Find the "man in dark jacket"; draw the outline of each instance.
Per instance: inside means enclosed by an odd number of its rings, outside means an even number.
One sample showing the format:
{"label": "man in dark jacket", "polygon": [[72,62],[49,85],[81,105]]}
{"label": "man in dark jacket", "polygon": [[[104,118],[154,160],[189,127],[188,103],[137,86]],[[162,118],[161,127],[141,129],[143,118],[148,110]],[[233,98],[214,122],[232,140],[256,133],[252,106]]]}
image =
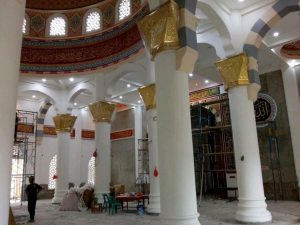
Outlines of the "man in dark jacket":
{"label": "man in dark jacket", "polygon": [[25,190],[27,195],[28,203],[28,211],[30,215],[30,220],[27,222],[34,222],[35,212],[37,197],[38,191],[39,193],[42,189],[42,187],[34,182],[34,176],[30,176],[29,179],[29,183],[30,183],[26,188]]}

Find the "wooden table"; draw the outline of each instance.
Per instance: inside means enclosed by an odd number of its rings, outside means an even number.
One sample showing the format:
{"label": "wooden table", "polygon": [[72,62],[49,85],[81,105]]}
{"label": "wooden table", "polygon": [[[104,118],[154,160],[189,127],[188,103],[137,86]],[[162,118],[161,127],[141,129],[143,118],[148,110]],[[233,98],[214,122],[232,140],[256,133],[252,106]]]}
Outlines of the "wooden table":
{"label": "wooden table", "polygon": [[116,196],[116,200],[117,200],[121,203],[122,209],[123,211],[124,207],[124,204],[122,203],[126,202],[126,208],[128,211],[128,202],[132,202],[136,201],[137,203],[142,202],[142,203],[145,208],[145,199],[147,199],[148,200],[148,204],[149,204],[149,195],[130,196],[122,195],[118,195],[120,196]]}

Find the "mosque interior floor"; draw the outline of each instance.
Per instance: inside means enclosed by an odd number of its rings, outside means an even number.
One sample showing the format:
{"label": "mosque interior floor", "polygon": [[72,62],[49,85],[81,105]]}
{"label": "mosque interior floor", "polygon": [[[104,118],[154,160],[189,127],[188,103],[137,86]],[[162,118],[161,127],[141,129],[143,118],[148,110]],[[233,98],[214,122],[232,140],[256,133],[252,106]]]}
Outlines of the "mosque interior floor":
{"label": "mosque interior floor", "polygon": [[[30,224],[39,225],[159,225],[159,216],[155,215],[137,215],[136,211],[120,211],[116,214],[110,216],[107,212],[99,213],[92,213],[89,211],[83,210],[79,212],[69,211],[59,211],[59,206],[51,204],[51,200],[40,200],[37,204],[36,215],[35,222]],[[235,211],[237,207],[237,201],[229,202],[222,200],[207,199],[201,202],[201,206],[197,210],[202,214],[199,218],[201,225],[235,225],[242,224],[235,221],[234,218]],[[284,201],[280,201],[276,202],[272,201],[267,201],[268,208],[271,212],[274,220],[270,223],[264,223],[264,225],[289,225],[296,224],[300,225],[300,202]],[[15,218],[18,225],[25,225],[28,218],[27,206],[25,202],[22,206],[16,205],[12,207]]]}

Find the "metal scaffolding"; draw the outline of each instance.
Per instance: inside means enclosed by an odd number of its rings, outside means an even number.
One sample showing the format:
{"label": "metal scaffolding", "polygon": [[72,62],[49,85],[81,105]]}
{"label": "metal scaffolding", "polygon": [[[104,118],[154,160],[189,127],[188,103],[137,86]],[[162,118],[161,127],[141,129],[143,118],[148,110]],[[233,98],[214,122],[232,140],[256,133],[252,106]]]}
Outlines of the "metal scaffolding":
{"label": "metal scaffolding", "polygon": [[22,201],[26,200],[25,190],[27,178],[35,175],[36,153],[36,132],[37,112],[26,111],[22,110],[17,110],[16,113],[15,138],[13,147],[11,180],[11,184],[10,201],[16,203],[22,203]]}
{"label": "metal scaffolding", "polygon": [[[218,100],[198,104],[191,106],[191,116],[193,140],[196,187],[197,193],[200,197],[201,202],[202,194],[207,195],[211,194],[219,198],[236,198],[238,193],[236,181],[236,169],[235,165],[233,143],[230,118],[228,99],[226,95],[220,95]],[[275,200],[284,198],[282,188],[282,180],[278,142],[276,134],[276,122],[272,121],[257,122],[257,131],[262,133],[267,141],[266,148],[268,150],[269,164],[266,169],[272,173],[273,195]],[[209,105],[215,105],[218,104],[219,114],[215,115],[212,111],[212,107]]]}

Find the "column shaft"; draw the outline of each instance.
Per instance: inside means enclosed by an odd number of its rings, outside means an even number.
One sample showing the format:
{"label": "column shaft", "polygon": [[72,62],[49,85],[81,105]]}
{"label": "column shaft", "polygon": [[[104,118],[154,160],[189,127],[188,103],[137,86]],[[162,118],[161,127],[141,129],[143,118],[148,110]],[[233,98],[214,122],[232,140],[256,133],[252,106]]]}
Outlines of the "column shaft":
{"label": "column shaft", "polygon": [[0,141],[1,145],[0,152],[0,178],[1,182],[0,189],[0,224],[4,225],[8,224],[10,190],[11,170],[11,164],[15,116],[17,93],[17,89],[19,73],[20,60],[22,36],[22,27],[25,9],[25,1],[9,0],[1,0],[0,15],[0,28],[1,30],[0,41],[0,103],[1,107],[0,112],[1,123],[0,130]]}
{"label": "column shaft", "polygon": [[176,55],[175,51],[165,51],[156,55],[155,62],[157,96],[156,94],[158,122],[157,126],[158,136],[159,162],[160,176],[161,210],[161,225],[199,225],[196,201],[195,180],[194,171],[193,152],[190,117],[189,102],[188,75],[182,72],[176,71]]}
{"label": "column shaft", "polygon": [[[145,137],[143,135],[143,125],[142,121],[143,117],[143,112],[141,107],[137,106],[134,109],[134,125],[135,143],[135,165],[138,165],[138,148],[139,150],[138,139]],[[135,177],[137,178],[139,174],[138,173],[138,166],[136,166],[135,169]]]}
{"label": "column shaft", "polygon": [[69,174],[69,161],[70,137],[70,133],[66,132],[58,132],[57,137],[58,144],[57,155],[57,174],[58,178],[56,181],[56,185],[54,197],[52,200],[52,203],[57,204],[57,203],[61,203],[64,195],[67,191],[68,190]]}
{"label": "column shaft", "polygon": [[261,167],[257,134],[253,102],[248,99],[247,86],[238,86],[229,89],[229,96],[231,119],[234,144],[235,157],[239,195],[239,199],[238,210],[236,214],[236,220],[243,222],[266,222],[271,220],[271,214],[267,211],[266,206],[263,185]]}
{"label": "column shaft", "polygon": [[[149,109],[147,112],[148,137],[149,149],[149,163],[150,183],[150,187],[149,204],[147,207],[147,212],[150,213],[160,213],[160,189],[159,185],[160,185],[159,179],[160,181],[159,167],[158,162],[159,164],[158,153],[157,132],[157,113],[155,108],[153,109]],[[154,172],[155,168],[158,172],[158,176],[154,176]]]}
{"label": "column shaft", "polygon": [[109,193],[109,189],[111,180],[111,148],[110,150],[111,145],[110,138],[111,128],[111,124],[106,122],[97,122],[95,125],[96,131],[95,146],[96,144],[97,154],[95,172],[95,192],[96,196],[102,199],[102,193]]}
{"label": "column shaft", "polygon": [[297,83],[296,71],[300,71],[300,66],[292,68],[291,66],[282,70],[283,74],[283,80],[285,96],[287,107],[289,122],[292,142],[294,157],[295,166],[298,183],[299,199],[300,197],[300,140],[299,136],[300,130],[300,121],[299,117],[300,113],[300,106],[299,91]]}
{"label": "column shaft", "polygon": [[[110,122],[100,122],[95,121],[95,148],[97,149],[97,153],[95,169],[95,193],[98,199],[102,200],[102,193],[108,193],[111,181],[111,139],[110,141],[111,126]],[[103,74],[95,76],[96,86],[95,101],[105,101],[105,94],[106,96],[105,87],[105,78]],[[103,107],[104,107],[102,103],[97,103],[102,106],[94,111],[99,113],[101,110],[101,113],[94,117],[94,119],[105,118],[110,121],[111,115],[108,116],[103,114]]]}

